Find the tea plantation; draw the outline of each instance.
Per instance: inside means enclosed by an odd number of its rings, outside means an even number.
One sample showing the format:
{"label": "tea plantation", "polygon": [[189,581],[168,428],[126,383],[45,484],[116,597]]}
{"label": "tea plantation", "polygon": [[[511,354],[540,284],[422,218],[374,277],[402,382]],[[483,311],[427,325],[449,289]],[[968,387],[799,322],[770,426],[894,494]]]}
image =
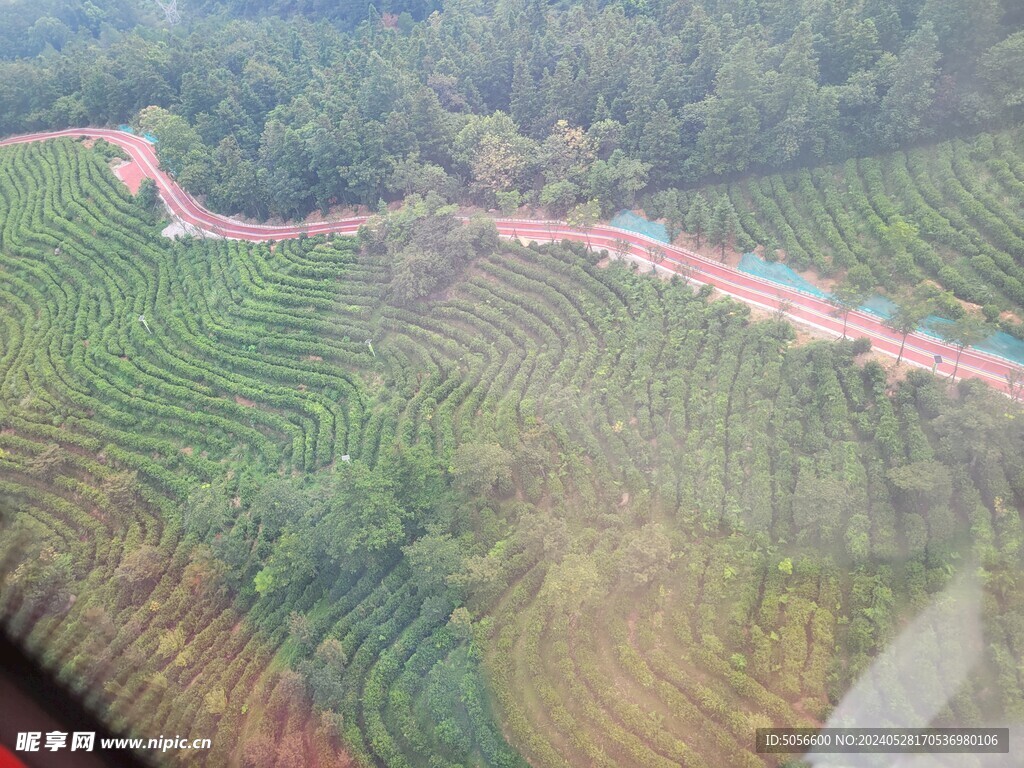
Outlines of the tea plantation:
{"label": "tea plantation", "polygon": [[[502,243],[484,221],[463,224],[429,195],[371,223],[358,238],[306,238],[271,244],[161,237],[158,216],[122,188],[98,150],[62,140],[0,149],[0,617],[3,625],[116,727],[144,735],[177,733],[214,739],[207,765],[514,766],[753,766],[782,764],[782,757],[753,753],[755,727],[820,723],[876,656],[962,570],[978,570],[984,583],[984,660],[943,712],[947,722],[983,723],[1024,718],[1022,562],[1024,485],[1024,421],[1017,405],[970,380],[954,388],[922,371],[895,378],[850,342],[798,341],[791,326],[677,281],[665,282],[567,244],[541,247]],[[996,201],[979,197],[977,255],[952,270],[1016,304],[1008,255],[1021,224],[989,225]],[[968,147],[950,144],[938,154],[856,164],[866,190],[974,161]],[[786,200],[800,184],[829,193],[835,177],[823,171],[749,184],[750,200]],[[921,183],[908,185],[901,204],[935,212],[936,239],[959,229]],[[827,259],[878,265],[840,221]],[[936,688],[941,669],[914,670],[920,691]],[[923,246],[909,240],[913,268],[931,271]],[[790,226],[792,243],[811,253],[811,239]],[[870,210],[890,220],[877,193]],[[965,196],[982,193],[961,173]],[[1008,186],[1017,172],[991,169]]]}
{"label": "tea plantation", "polygon": [[897,295],[930,280],[959,300],[980,305],[993,323],[1008,309],[1017,317],[1003,317],[1005,330],[1024,337],[1020,319],[1024,298],[1024,133],[1019,128],[825,166],[761,176],[687,192],[671,190],[654,194],[647,201],[648,215],[692,224],[694,199],[701,196],[710,208],[725,196],[737,213],[735,246],[784,261],[797,270],[812,269],[826,278],[845,278]]}

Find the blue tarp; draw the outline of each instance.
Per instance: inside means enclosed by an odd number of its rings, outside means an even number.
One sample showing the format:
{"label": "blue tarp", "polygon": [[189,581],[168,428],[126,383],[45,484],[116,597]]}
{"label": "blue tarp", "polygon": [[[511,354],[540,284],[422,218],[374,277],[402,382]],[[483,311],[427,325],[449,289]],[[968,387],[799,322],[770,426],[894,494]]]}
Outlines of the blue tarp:
{"label": "blue tarp", "polygon": [[[888,319],[894,315],[897,309],[897,305],[886,297],[877,294],[870,296],[859,308],[884,319]],[[945,327],[952,325],[953,321],[939,316],[931,315],[923,320],[919,330],[924,333],[941,339],[941,330]]]}
{"label": "blue tarp", "polygon": [[974,346],[978,349],[1010,360],[1024,366],[1024,342],[1009,334],[1002,331],[998,331],[988,338]]}
{"label": "blue tarp", "polygon": [[[765,262],[752,254],[745,254],[739,265],[739,270],[785,286],[795,288],[826,299],[831,296],[799,276],[784,264]],[[975,349],[1002,357],[1024,366],[1024,342],[1002,331],[997,331],[985,340],[973,345]],[[890,318],[896,312],[896,304],[886,297],[877,294],[870,296],[859,308],[884,319]],[[933,315],[924,319],[920,331],[937,338],[941,338],[941,330],[954,321]]]}
{"label": "blue tarp", "polygon": [[[1012,361],[1018,364],[1024,365],[1024,342],[1002,331],[998,331],[982,341],[972,345],[974,349],[996,355]],[[920,331],[941,339],[941,329],[954,323],[950,320],[934,316],[930,316],[925,321]]]}
{"label": "blue tarp", "polygon": [[823,298],[828,298],[828,294],[799,275],[789,267],[779,262],[766,262],[750,252],[742,256],[738,266],[740,271],[792,288]]}
{"label": "blue tarp", "polygon": [[897,306],[887,298],[876,294],[871,296],[861,305],[860,309],[884,319],[889,319],[895,313]]}
{"label": "blue tarp", "polygon": [[666,227],[662,224],[650,221],[628,210],[621,210],[610,222],[611,226],[642,234],[665,243],[669,243]]}
{"label": "blue tarp", "polygon": [[[118,130],[124,132],[135,135],[134,129],[128,124],[122,124],[118,126]],[[149,133],[145,133],[141,136],[149,142],[154,144],[158,143],[158,139],[153,135]]]}

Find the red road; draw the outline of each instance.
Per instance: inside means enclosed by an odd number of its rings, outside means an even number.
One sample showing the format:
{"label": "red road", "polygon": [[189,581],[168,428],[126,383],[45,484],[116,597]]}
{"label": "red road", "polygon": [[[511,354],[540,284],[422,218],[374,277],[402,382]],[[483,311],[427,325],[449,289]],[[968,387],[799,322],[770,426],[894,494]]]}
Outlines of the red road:
{"label": "red road", "polygon": [[137,194],[142,181],[147,176],[135,161],[129,161],[114,168],[115,175],[123,182],[133,194]]}
{"label": "red road", "polygon": [[[710,284],[723,293],[746,303],[772,311],[785,304],[789,318],[839,337],[844,325],[829,303],[817,297],[746,274],[682,248],[668,245],[639,234],[604,225],[594,226],[586,233],[563,222],[509,219],[496,219],[499,235],[541,241],[566,239],[590,243],[593,247],[614,250],[619,240],[629,243],[631,254],[649,262],[648,247],[656,245],[666,256],[656,268],[669,272],[687,272],[694,283]],[[144,175],[154,179],[169,210],[187,223],[215,235],[249,241],[283,240],[299,236],[329,233],[354,234],[367,216],[299,225],[275,226],[243,223],[206,210],[159,168],[153,146],[142,138],[116,130],[86,128],[18,136],[0,142],[0,146],[37,141],[61,136],[102,138],[124,149]],[[1006,374],[1017,366],[1001,358],[967,348],[961,356],[958,377],[978,378],[1003,391],[1007,390]],[[936,354],[944,358],[937,371],[950,376],[957,349],[930,336],[916,333],[907,338],[903,359],[918,367],[931,368]],[[901,340],[875,316],[859,312],[850,312],[847,331],[850,337],[868,336],[874,349],[896,358]]]}

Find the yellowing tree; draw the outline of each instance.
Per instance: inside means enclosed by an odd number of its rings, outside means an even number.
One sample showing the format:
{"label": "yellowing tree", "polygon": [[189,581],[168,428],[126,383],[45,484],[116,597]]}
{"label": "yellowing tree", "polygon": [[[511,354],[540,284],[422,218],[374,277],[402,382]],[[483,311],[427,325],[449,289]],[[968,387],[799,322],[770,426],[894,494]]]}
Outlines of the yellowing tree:
{"label": "yellowing tree", "polygon": [[209,691],[204,697],[204,705],[209,713],[215,715],[223,714],[227,709],[228,704],[227,697],[223,688],[218,687]]}
{"label": "yellowing tree", "polygon": [[505,113],[498,111],[491,115],[471,118],[456,137],[455,155],[457,160],[470,171],[475,187],[480,191],[490,193],[505,192],[522,186],[530,168],[537,161],[537,146],[534,141],[521,135],[512,119]]}
{"label": "yellowing tree", "polygon": [[548,184],[560,181],[567,181],[580,186],[584,185],[590,167],[597,158],[596,151],[596,142],[580,127],[571,125],[565,120],[559,120],[541,146],[540,153],[544,176]]}

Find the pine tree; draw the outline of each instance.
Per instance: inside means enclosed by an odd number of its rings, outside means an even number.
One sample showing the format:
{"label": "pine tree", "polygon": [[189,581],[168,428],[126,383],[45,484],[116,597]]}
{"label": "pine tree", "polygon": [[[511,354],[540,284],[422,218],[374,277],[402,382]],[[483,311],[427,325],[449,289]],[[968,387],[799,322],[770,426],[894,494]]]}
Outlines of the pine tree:
{"label": "pine tree", "polygon": [[655,106],[648,116],[639,141],[638,150],[639,159],[650,166],[650,182],[654,187],[663,188],[679,182],[682,159],[680,155],[680,142],[681,124],[663,98]]}
{"label": "pine tree", "polygon": [[546,102],[545,112],[540,126],[536,126],[539,135],[545,134],[560,120],[565,119],[574,124],[578,124],[580,120],[575,107],[578,96],[576,89],[575,77],[568,59],[564,57],[559,59],[553,71],[546,70],[540,86],[540,90]]}
{"label": "pine tree", "polygon": [[725,261],[726,248],[730,241],[735,237],[739,230],[738,216],[730,200],[727,195],[721,195],[716,202],[711,219],[711,225],[709,229],[709,238],[713,245],[719,246],[721,250],[721,260]]}
{"label": "pine tree", "polygon": [[933,131],[932,122],[926,119],[933,105],[935,96],[935,82],[939,71],[937,66],[940,56],[937,46],[937,38],[931,24],[925,24],[908,39],[900,54],[891,86],[881,102],[876,133],[879,142],[884,146],[894,147],[903,142],[926,137]]}
{"label": "pine tree", "polygon": [[686,216],[685,223],[687,230],[694,235],[696,247],[700,249],[702,236],[709,230],[711,223],[711,209],[707,200],[701,193],[697,193],[694,197]]}
{"label": "pine tree", "polygon": [[540,91],[531,74],[525,57],[521,56],[516,59],[514,66],[510,98],[510,113],[515,122],[528,136],[541,137],[544,133],[542,126],[542,106],[539,100]]}
{"label": "pine tree", "polygon": [[715,95],[703,101],[703,127],[697,139],[697,149],[700,155],[699,164],[706,173],[722,174],[746,170],[757,158],[756,150],[763,134],[763,113],[766,99],[765,86],[772,81],[764,72],[764,66],[752,41],[744,37],[730,49],[716,78]]}
{"label": "pine tree", "polygon": [[790,40],[777,77],[773,81],[768,95],[766,122],[769,126],[760,138],[756,161],[777,165],[791,161],[806,149],[812,148],[817,156],[822,154],[827,140],[833,133],[839,116],[833,100],[821,96],[818,85],[819,73],[813,42],[814,37],[809,22],[804,22],[796,30]]}

